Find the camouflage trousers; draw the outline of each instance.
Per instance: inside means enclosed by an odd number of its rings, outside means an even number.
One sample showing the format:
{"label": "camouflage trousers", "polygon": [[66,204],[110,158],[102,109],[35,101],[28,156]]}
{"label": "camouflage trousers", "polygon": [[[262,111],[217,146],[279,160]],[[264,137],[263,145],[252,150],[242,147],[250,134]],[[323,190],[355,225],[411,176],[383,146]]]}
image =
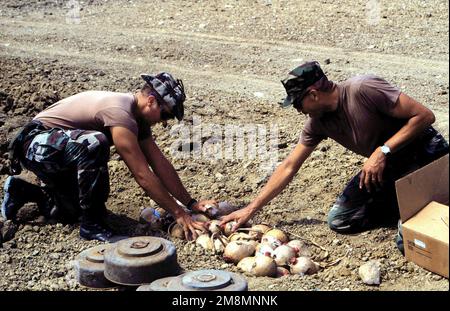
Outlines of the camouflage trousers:
{"label": "camouflage trousers", "polygon": [[109,195],[109,178],[107,164],[109,157],[109,140],[103,133],[96,131],[76,130],[65,130],[57,128],[47,130],[33,130],[27,137],[28,146],[24,151],[22,165],[27,169],[35,173],[50,191],[50,196],[54,198],[56,206],[70,217],[77,217],[80,213],[89,214],[91,218],[102,217],[106,211],[105,203]]}
{"label": "camouflage trousers", "polygon": [[389,156],[387,160],[386,167],[383,174],[383,183],[380,187],[369,193],[366,189],[360,189],[359,186],[361,172],[354,176],[344,189],[331,209],[328,216],[328,224],[331,229],[340,233],[355,233],[370,229],[377,226],[388,226],[397,224],[399,217],[399,212],[394,181],[416,170],[449,153],[449,146],[445,139],[432,127],[428,127],[420,137],[404,148],[394,154]]}

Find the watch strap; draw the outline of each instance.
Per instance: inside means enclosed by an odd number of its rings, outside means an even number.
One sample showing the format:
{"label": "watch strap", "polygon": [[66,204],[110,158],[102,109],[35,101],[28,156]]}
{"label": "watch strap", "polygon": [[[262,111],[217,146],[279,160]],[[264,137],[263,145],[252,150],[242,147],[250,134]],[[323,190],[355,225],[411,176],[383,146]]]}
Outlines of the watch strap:
{"label": "watch strap", "polygon": [[192,210],[192,208],[197,202],[198,204],[198,201],[194,199],[192,199],[186,204],[186,208],[189,210]]}

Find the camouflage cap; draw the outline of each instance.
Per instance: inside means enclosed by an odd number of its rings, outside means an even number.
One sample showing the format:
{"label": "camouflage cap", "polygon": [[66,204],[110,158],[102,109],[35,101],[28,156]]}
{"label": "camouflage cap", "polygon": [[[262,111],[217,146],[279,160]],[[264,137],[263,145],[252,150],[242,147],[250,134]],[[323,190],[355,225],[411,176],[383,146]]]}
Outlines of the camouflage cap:
{"label": "camouflage cap", "polygon": [[312,85],[323,77],[326,77],[317,61],[312,61],[310,62],[306,62],[292,70],[287,78],[281,81],[286,91],[287,95],[282,104],[281,102],[282,107],[287,107],[293,104],[295,101],[302,100],[305,95],[306,95],[308,87]]}
{"label": "camouflage cap", "polygon": [[151,86],[160,98],[157,98],[157,100],[161,100],[168,106],[170,110],[176,118],[180,121],[183,119],[184,113],[184,102],[186,98],[182,81],[180,79],[176,79],[170,74],[166,72],[161,72],[154,76],[147,74],[141,74],[142,79]]}

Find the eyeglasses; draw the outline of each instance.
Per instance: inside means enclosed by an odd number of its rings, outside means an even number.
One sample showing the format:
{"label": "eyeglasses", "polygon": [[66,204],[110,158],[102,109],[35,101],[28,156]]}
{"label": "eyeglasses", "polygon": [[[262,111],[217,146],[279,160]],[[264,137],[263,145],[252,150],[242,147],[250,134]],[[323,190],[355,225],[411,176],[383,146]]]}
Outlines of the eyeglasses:
{"label": "eyeglasses", "polygon": [[303,96],[298,98],[298,100],[297,98],[293,104],[293,107],[298,110],[302,110],[303,105],[303,101],[305,97],[309,95],[310,91],[307,91]]}
{"label": "eyeglasses", "polygon": [[162,104],[161,105],[161,101],[163,101],[160,97],[156,92],[151,92],[151,96],[152,94],[155,98],[158,106],[159,106],[160,110],[160,119],[163,121],[167,121],[175,118],[175,115],[168,111],[163,108],[167,106],[168,105]]}
{"label": "eyeglasses", "polygon": [[175,116],[173,114],[162,109],[161,105],[160,108],[161,106],[160,115],[160,119],[163,121],[167,121],[175,118]]}

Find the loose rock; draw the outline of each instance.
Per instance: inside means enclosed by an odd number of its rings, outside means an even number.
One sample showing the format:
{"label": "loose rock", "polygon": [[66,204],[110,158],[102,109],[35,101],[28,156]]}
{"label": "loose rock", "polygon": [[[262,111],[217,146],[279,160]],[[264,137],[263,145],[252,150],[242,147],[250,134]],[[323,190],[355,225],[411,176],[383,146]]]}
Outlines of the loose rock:
{"label": "loose rock", "polygon": [[1,233],[3,241],[4,242],[8,241],[14,238],[16,231],[17,233],[18,227],[18,226],[10,220],[7,220],[3,225],[3,226],[1,229]]}
{"label": "loose rock", "polygon": [[378,285],[381,283],[380,276],[380,266],[381,264],[377,261],[372,260],[366,263],[359,268],[359,275],[361,279],[365,284],[372,285]]}

